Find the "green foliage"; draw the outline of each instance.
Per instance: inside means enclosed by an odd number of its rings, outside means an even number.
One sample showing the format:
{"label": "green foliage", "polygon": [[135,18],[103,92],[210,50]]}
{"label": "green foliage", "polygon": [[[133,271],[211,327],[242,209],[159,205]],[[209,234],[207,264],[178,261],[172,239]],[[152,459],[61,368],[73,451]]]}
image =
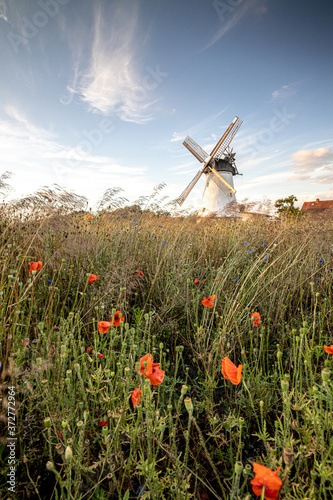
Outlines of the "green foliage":
{"label": "green foliage", "polygon": [[[16,425],[17,497],[50,498],[72,499],[95,498],[192,499],[204,493],[210,498],[244,498],[251,493],[249,459],[275,469],[282,467],[279,477],[285,479],[281,495],[288,500],[299,497],[331,499],[331,473],[333,389],[327,368],[332,370],[332,358],[322,347],[331,344],[329,328],[332,306],[331,239],[332,223],[326,219],[315,223],[307,220],[244,222],[240,220],[157,217],[152,212],[103,214],[88,221],[85,214],[52,217],[38,222],[11,221],[0,235],[0,313],[1,399],[5,402],[9,386],[14,386],[18,411]],[[135,371],[135,365],[148,351],[166,374],[162,384],[154,387]],[[236,387],[221,375],[221,360],[225,356],[244,368],[242,382]],[[98,321],[108,321],[119,309],[126,319],[119,327],[111,326],[107,333],[98,333]],[[141,402],[134,410],[130,395],[136,387],[142,390]],[[294,460],[292,469],[283,460],[284,448],[293,448]],[[8,473],[8,451],[2,447],[2,478]],[[261,313],[261,325],[255,328],[249,319],[254,310]],[[29,273],[30,261],[42,261],[43,268],[34,274]],[[202,306],[201,300],[216,295],[213,309]],[[0,419],[1,436],[6,437],[6,420]],[[88,284],[89,273],[99,275],[98,281]],[[5,498],[7,485],[2,480],[0,491]]]}
{"label": "green foliage", "polygon": [[278,213],[282,214],[288,218],[294,218],[303,215],[303,212],[301,212],[300,208],[294,206],[294,204],[297,200],[297,199],[294,195],[290,195],[289,197],[282,199],[278,199],[275,203],[275,209],[276,207]]}

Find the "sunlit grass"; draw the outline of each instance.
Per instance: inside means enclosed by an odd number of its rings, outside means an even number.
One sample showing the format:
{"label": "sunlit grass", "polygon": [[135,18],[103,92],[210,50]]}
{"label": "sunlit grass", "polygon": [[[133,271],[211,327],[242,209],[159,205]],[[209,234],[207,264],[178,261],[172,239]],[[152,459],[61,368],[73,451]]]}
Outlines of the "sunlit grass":
{"label": "sunlit grass", "polygon": [[[333,344],[331,332],[332,286],[331,220],[269,221],[247,222],[237,219],[174,217],[126,208],[91,216],[87,212],[60,214],[51,211],[47,217],[22,221],[1,217],[0,261],[2,268],[0,288],[2,415],[6,415],[8,385],[16,387],[17,423],[16,431],[17,499],[28,490],[33,498],[98,498],[211,498],[236,499],[255,498],[250,481],[254,476],[252,462],[263,464],[275,472],[280,465],[281,499],[332,498],[332,407],[331,356],[322,347]],[[149,352],[165,373],[164,381],[155,387],[135,370],[136,363]],[[221,360],[226,356],[237,365],[243,365],[242,380],[237,386],[222,377]],[[2,493],[7,494],[6,419],[1,419]],[[119,310],[125,319],[105,333],[98,333],[98,322],[109,320]],[[141,401],[134,409],[130,398],[135,388],[143,391]],[[261,325],[253,326],[250,318],[253,311],[261,314]],[[42,269],[29,273],[29,262],[42,261]],[[201,301],[214,295],[213,307],[204,307]],[[87,282],[91,273],[100,277],[94,283]]]}

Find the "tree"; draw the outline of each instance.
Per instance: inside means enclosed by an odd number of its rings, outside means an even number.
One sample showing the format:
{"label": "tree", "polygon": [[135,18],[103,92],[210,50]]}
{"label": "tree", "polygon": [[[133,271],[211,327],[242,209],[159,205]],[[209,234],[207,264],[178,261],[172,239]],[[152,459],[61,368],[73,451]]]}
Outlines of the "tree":
{"label": "tree", "polygon": [[289,197],[282,199],[278,199],[275,203],[275,207],[279,213],[289,218],[293,217],[297,217],[303,215],[303,214],[300,209],[300,208],[294,206],[294,204],[297,200],[297,199],[294,195],[290,195]]}

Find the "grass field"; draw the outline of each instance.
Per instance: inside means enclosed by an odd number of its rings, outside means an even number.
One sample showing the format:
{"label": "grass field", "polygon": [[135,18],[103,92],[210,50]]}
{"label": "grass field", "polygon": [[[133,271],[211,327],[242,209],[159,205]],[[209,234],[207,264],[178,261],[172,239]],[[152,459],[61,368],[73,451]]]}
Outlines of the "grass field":
{"label": "grass field", "polygon": [[[128,208],[91,216],[87,213],[64,215],[54,213],[42,219],[9,220],[3,211],[1,218],[0,258],[2,269],[0,290],[1,330],[0,358],[1,362],[1,471],[0,496],[5,499],[219,499],[331,499],[333,495],[333,399],[331,373],[333,356],[323,348],[332,345],[332,250],[333,220],[303,218],[296,222],[185,217],[172,217]],[[241,380],[233,382],[222,374],[221,361],[226,357],[242,369]],[[250,318],[254,312],[260,313],[260,325]],[[265,466],[276,474],[255,465]],[[89,275],[99,276],[94,282]]]}

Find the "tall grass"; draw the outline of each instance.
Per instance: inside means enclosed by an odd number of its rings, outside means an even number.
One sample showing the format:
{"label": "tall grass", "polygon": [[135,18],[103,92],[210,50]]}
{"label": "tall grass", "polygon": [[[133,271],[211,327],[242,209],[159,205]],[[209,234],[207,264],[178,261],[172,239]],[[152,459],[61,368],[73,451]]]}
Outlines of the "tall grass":
{"label": "tall grass", "polygon": [[[1,429],[2,477],[0,487],[3,498],[11,497],[7,490],[6,412],[9,386],[16,388],[17,433],[17,498],[61,499],[198,498],[244,499],[254,497],[250,481],[253,477],[251,463],[256,462],[275,470],[281,465],[279,476],[283,482],[280,499],[332,498],[332,406],[331,357],[322,347],[333,344],[331,331],[332,293],[332,220],[276,221],[186,217],[172,217],[128,208],[99,213],[89,220],[86,212],[62,214],[50,212],[47,217],[22,221],[2,216],[0,250],[2,270],[0,289],[1,343],[0,347],[2,408]],[[157,388],[135,370],[136,363],[149,352],[167,375]],[[242,382],[236,387],[221,375],[221,361],[224,356],[243,366]],[[118,309],[126,319],[119,327],[111,326],[107,333],[98,333],[98,321],[109,321]],[[135,387],[143,391],[140,404],[134,408],[130,397]],[[249,319],[254,310],[261,314],[261,325],[255,328]],[[29,274],[30,261],[42,261],[43,269]],[[202,306],[201,300],[216,294],[213,309]],[[87,283],[90,272],[99,276],[97,282]]]}

